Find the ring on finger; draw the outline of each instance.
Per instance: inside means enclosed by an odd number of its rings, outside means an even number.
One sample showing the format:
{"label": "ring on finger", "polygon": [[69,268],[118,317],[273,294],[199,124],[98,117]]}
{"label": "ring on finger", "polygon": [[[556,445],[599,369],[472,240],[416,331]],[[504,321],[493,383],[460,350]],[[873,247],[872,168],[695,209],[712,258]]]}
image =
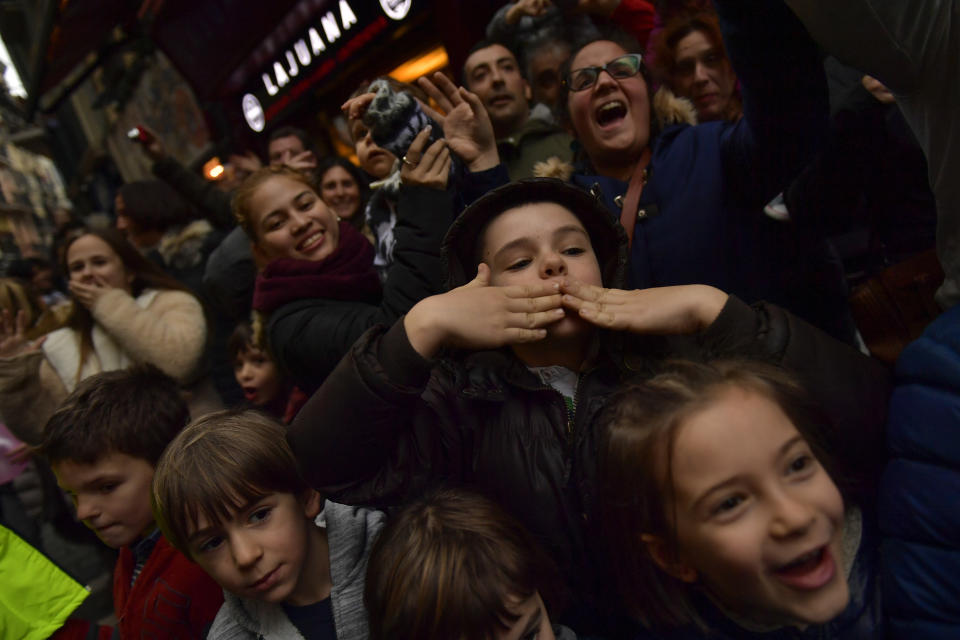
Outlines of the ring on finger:
{"label": "ring on finger", "polygon": [[416,168],[418,166],[419,162],[412,162],[408,159],[406,155],[404,155],[401,160],[404,164],[408,166],[412,169]]}

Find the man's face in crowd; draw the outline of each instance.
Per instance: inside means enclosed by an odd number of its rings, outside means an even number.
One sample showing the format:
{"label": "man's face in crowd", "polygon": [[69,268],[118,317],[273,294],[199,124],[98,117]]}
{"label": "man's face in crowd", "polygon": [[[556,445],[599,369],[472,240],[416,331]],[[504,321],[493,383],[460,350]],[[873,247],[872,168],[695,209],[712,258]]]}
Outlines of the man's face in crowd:
{"label": "man's face in crowd", "polygon": [[285,164],[293,157],[305,151],[303,144],[298,137],[292,135],[277,138],[271,141],[268,146],[268,151],[269,161],[271,165],[278,165]]}
{"label": "man's face in crowd", "polygon": [[497,136],[503,137],[511,134],[525,123],[529,114],[530,87],[522,76],[517,60],[511,52],[503,46],[497,44],[476,51],[468,57],[464,66],[464,84],[480,98],[488,112]]}
{"label": "man's face in crowd", "polygon": [[537,51],[530,57],[528,70],[534,101],[542,103],[554,110],[559,98],[561,85],[560,68],[570,54],[569,49],[561,45],[545,47]]}

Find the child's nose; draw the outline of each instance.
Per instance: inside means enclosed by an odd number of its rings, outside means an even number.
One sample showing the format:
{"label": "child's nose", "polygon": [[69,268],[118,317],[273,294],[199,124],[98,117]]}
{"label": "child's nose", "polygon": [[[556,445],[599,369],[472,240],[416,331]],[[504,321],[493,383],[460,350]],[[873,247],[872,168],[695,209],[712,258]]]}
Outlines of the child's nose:
{"label": "child's nose", "polygon": [[77,519],[82,521],[90,519],[98,515],[99,511],[95,501],[88,497],[81,496],[77,496],[76,501],[76,513]]}
{"label": "child's nose", "polygon": [[566,275],[567,271],[565,262],[562,256],[558,254],[552,254],[543,261],[541,268],[542,277],[554,277]]}
{"label": "child's nose", "polygon": [[248,535],[234,535],[230,541],[230,545],[235,563],[239,567],[244,568],[253,566],[257,561],[261,554],[261,547]]}
{"label": "child's nose", "polygon": [[771,523],[771,534],[775,537],[787,537],[802,534],[807,531],[816,519],[816,510],[807,502],[789,495],[782,495],[775,498]]}

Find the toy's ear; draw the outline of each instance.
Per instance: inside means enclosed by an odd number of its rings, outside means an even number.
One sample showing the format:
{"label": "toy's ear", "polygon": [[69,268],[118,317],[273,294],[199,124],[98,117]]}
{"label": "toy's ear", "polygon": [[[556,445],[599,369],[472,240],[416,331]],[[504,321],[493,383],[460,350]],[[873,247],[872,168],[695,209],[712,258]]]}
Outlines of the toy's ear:
{"label": "toy's ear", "polygon": [[696,569],[690,566],[673,554],[664,540],[658,536],[650,534],[641,534],[641,540],[656,564],[665,572],[675,578],[687,583],[697,582],[698,576]]}
{"label": "toy's ear", "polygon": [[309,490],[305,491],[302,497],[302,501],[305,515],[308,519],[315,519],[320,512],[322,511],[324,503],[324,497],[318,492],[310,488]]}

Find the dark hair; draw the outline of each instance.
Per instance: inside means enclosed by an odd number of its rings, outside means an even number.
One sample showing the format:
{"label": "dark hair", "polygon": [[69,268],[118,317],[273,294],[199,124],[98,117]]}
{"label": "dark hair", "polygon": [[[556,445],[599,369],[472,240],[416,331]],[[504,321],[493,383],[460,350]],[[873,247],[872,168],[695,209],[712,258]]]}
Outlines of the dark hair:
{"label": "dark hair", "polygon": [[518,69],[523,78],[527,79],[525,67],[520,64],[520,55],[507,43],[501,41],[489,39],[483,39],[478,42],[469,49],[464,58],[464,63],[461,69],[461,83],[465,88],[470,89],[469,81],[466,64],[468,59],[476,52],[490,47],[499,45],[507,49],[514,58],[517,63]]}
{"label": "dark hair", "polygon": [[258,343],[255,337],[251,324],[247,322],[242,322],[237,324],[227,341],[227,348],[229,356],[231,362],[236,360],[238,356],[248,351],[252,348],[259,349],[263,348]]}
{"label": "dark hair", "polygon": [[286,439],[286,428],[265,414],[252,410],[228,410],[210,414],[190,423],[171,443],[156,465],[152,494],[152,507],[157,524],[170,544],[186,555],[190,555],[188,543],[191,527],[195,527],[201,513],[212,527],[223,522],[244,506],[271,493],[290,493],[300,497],[310,488],[298,473],[296,461]]}
{"label": "dark hair", "polygon": [[823,447],[830,429],[829,419],[794,378],[778,367],[753,361],[725,360],[705,364],[681,361],[667,363],[665,371],[644,382],[625,384],[612,395],[600,420],[605,433],[600,449],[599,480],[600,527],[610,567],[615,577],[623,603],[630,614],[650,626],[670,628],[693,624],[706,628],[690,598],[690,586],[660,569],[640,539],[640,534],[653,534],[667,542],[669,553],[676,553],[676,518],[670,514],[675,501],[672,468],[674,444],[679,427],[692,415],[708,407],[723,393],[733,388],[753,392],[769,399],[781,408],[810,446],[816,458],[829,470],[831,462]]}
{"label": "dark hair", "polygon": [[370,637],[376,640],[444,640],[451,638],[486,640],[517,619],[506,607],[508,598],[529,598],[538,592],[548,603],[559,583],[557,569],[521,524],[490,500],[468,491],[447,489],[435,493],[406,506],[391,519],[380,534],[371,551],[367,572],[364,599],[370,618]]}
{"label": "dark hair", "polygon": [[86,464],[93,464],[108,453],[115,452],[142,459],[155,466],[165,448],[190,419],[187,405],[175,381],[152,364],[131,365],[128,369],[104,372],[90,376],[81,381],[47,421],[38,451],[52,463],[68,460]]}
{"label": "dark hair", "polygon": [[[167,274],[155,264],[146,259],[141,253],[128,242],[118,230],[111,228],[97,229],[86,228],[74,231],[65,239],[60,255],[62,272],[69,278],[68,257],[70,248],[75,241],[88,235],[96,237],[107,244],[119,257],[126,271],[134,276],[131,286],[131,292],[134,297],[138,296],[147,288],[182,291],[194,295],[187,287]],[[92,349],[92,331],[94,323],[93,316],[87,308],[75,302],[66,324],[77,332],[80,340],[80,355],[77,373],[78,380],[84,362]]]}
{"label": "dark hair", "polygon": [[[618,45],[628,53],[643,53],[643,48],[638,40],[615,25],[611,23],[604,22],[598,26],[601,35],[574,41],[570,55],[561,67],[560,74],[562,81],[557,105],[558,119],[560,124],[573,131],[568,102],[570,92],[566,81],[572,69],[573,60],[583,48],[595,42],[608,41]],[[652,104],[653,90],[652,79],[646,64],[642,62],[640,68],[640,73],[646,83],[648,93],[650,97],[649,106],[651,110],[650,125],[651,129],[650,138],[652,142],[655,133],[656,119],[652,117]]]}
{"label": "dark hair", "polygon": [[531,60],[540,53],[552,49],[563,49],[567,54],[568,59],[573,48],[573,46],[569,38],[560,33],[551,31],[541,35],[526,45],[521,52],[520,61],[522,72],[524,76],[532,86],[536,82],[536,78],[532,78]]}
{"label": "dark hair", "polygon": [[360,199],[357,212],[348,221],[358,230],[363,228],[365,220],[365,209],[369,196],[369,185],[367,179],[362,170],[345,158],[338,156],[324,156],[317,164],[316,173],[320,196],[322,200],[322,187],[325,174],[334,167],[339,167],[345,170],[354,180],[358,188]]}
{"label": "dark hair", "polygon": [[183,224],[196,217],[196,210],[165,182],[158,180],[141,180],[122,185],[118,191],[124,206],[123,214],[129,217],[139,231],[165,231],[171,227]]}
{"label": "dark hair", "polygon": [[289,137],[296,137],[302,144],[304,151],[312,151],[315,155],[319,155],[317,146],[308,133],[303,129],[292,126],[286,125],[273,130],[268,136],[266,154],[268,164],[270,160],[269,155],[269,144],[280,138]]}

